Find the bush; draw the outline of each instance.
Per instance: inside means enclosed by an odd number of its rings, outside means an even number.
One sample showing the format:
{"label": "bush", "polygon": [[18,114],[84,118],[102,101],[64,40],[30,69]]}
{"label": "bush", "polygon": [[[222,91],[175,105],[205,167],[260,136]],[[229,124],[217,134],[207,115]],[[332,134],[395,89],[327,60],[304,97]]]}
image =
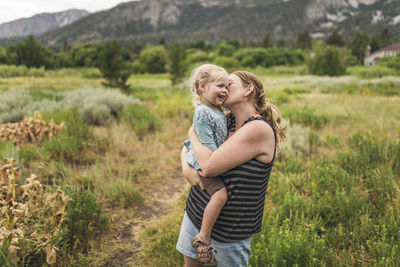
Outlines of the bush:
{"label": "bush", "polygon": [[162,46],[158,46],[160,47],[148,47],[142,50],[139,56],[139,61],[145,71],[145,72],[154,73],[162,73],[166,72],[167,54],[166,49]]}
{"label": "bush", "polygon": [[347,72],[352,76],[360,78],[367,79],[378,78],[388,76],[393,76],[397,73],[395,71],[389,68],[384,66],[374,65],[373,67],[363,66],[347,67]]}
{"label": "bush", "polygon": [[71,109],[67,110],[63,110],[52,114],[44,114],[43,118],[54,119],[55,122],[65,122],[65,128],[59,135],[49,140],[44,141],[42,145],[43,150],[49,158],[59,161],[76,162],[84,162],[85,158],[82,152],[94,143],[94,136],[92,130],[83,120],[76,109]]}
{"label": "bush", "polygon": [[344,169],[350,173],[363,177],[370,175],[369,172],[381,166],[386,166],[384,167],[398,173],[400,168],[400,142],[397,140],[393,141],[385,139],[379,140],[375,137],[369,134],[356,133],[349,138],[349,145],[352,150],[346,153],[339,154],[339,163]]}
{"label": "bush", "polygon": [[309,74],[309,71],[307,66],[305,65],[301,65],[297,66],[278,66],[270,67],[262,71],[263,74],[272,75],[295,75],[297,76]]}
{"label": "bush", "polygon": [[231,72],[240,68],[240,62],[234,58],[222,56],[219,56],[215,58],[213,63],[224,68],[229,72]]}
{"label": "bush", "polygon": [[297,214],[285,219],[281,225],[279,225],[279,218],[274,218],[270,213],[264,221],[263,228],[260,234],[255,235],[252,241],[252,251],[248,266],[254,267],[269,266],[315,266],[328,265],[333,257],[332,252],[326,249],[324,240],[318,234],[316,224],[319,224],[316,220],[308,222],[303,214]]}
{"label": "bush", "polygon": [[320,128],[329,122],[330,118],[328,115],[324,114],[320,114],[315,110],[307,106],[302,107],[304,108],[300,108],[283,110],[282,109],[284,117],[288,118],[292,123],[299,123],[305,126],[310,126],[316,128]]}
{"label": "bush", "polygon": [[314,47],[315,56],[308,61],[308,65],[309,67],[310,73],[317,75],[339,76],[345,74],[346,71],[346,67],[343,61],[338,49],[332,46],[325,46],[318,45]]}
{"label": "bush", "polygon": [[138,135],[142,135],[148,131],[155,130],[160,124],[160,123],[151,111],[143,105],[136,104],[132,105],[124,110],[122,116],[122,120],[130,124]]}
{"label": "bush", "polygon": [[[213,56],[204,51],[197,50],[193,49],[187,49],[186,52],[185,66],[191,66],[197,63],[213,62]],[[189,68],[192,69],[194,68]]]}
{"label": "bush", "polygon": [[144,198],[137,188],[136,189],[131,181],[123,180],[122,179],[110,184],[109,184],[105,190],[107,195],[111,202],[122,207],[123,208],[127,208],[141,205],[144,201]]}
{"label": "bush", "polygon": [[70,189],[66,188],[66,192],[72,200],[67,206],[67,216],[62,224],[63,234],[62,238],[65,242],[66,247],[69,251],[86,253],[88,251],[90,243],[89,242],[100,235],[106,230],[108,218],[102,214],[101,204],[97,202],[93,194],[87,191],[74,192]]}
{"label": "bush", "polygon": [[184,117],[189,118],[190,114],[192,114],[194,110],[192,102],[188,96],[189,92],[181,90],[177,90],[172,92],[163,92],[157,99],[155,107],[157,114],[163,118],[170,117],[180,116]]}
{"label": "bush", "polygon": [[20,66],[10,65],[0,65],[0,78],[22,77],[44,77],[45,75],[45,71],[43,67],[39,68],[28,68],[24,65]]}
{"label": "bush", "polygon": [[114,118],[117,118],[124,108],[141,101],[125,95],[120,92],[115,90],[97,89],[83,89],[81,90],[77,90],[65,93],[60,106],[65,109],[77,107],[80,114],[85,121],[90,124],[101,125],[108,123]]}

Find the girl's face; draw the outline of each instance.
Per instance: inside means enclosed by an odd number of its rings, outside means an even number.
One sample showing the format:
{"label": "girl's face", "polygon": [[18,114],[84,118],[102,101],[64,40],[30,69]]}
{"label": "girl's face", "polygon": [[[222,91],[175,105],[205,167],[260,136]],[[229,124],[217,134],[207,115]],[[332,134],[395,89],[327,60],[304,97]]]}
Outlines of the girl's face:
{"label": "girl's face", "polygon": [[207,84],[203,92],[203,94],[204,104],[212,108],[219,110],[221,106],[227,97],[228,95],[227,84],[228,86],[228,77],[226,74],[217,80],[211,83]]}
{"label": "girl's face", "polygon": [[235,103],[240,102],[244,95],[245,89],[242,84],[241,80],[238,76],[234,74],[230,74],[228,77],[228,85],[227,89],[229,94],[229,96],[225,101],[223,106],[228,108],[231,105]]}

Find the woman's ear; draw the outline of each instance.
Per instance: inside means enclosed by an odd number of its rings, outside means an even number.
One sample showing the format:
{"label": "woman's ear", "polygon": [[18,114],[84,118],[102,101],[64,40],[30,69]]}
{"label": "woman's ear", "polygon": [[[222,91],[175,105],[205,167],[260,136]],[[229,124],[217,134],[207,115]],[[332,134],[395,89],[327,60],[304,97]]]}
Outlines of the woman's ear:
{"label": "woman's ear", "polygon": [[247,96],[251,95],[251,94],[254,90],[254,85],[252,84],[250,84],[245,87],[245,91],[244,95]]}

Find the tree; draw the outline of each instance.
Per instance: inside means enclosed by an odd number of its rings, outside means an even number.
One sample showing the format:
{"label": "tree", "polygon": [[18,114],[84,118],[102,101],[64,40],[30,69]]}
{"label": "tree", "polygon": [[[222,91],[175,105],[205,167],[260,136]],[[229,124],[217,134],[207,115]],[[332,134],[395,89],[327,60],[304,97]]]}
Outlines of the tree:
{"label": "tree", "polygon": [[272,45],[272,40],[271,36],[267,33],[267,35],[266,33],[261,41],[260,46],[263,47],[271,47]]}
{"label": "tree", "polygon": [[17,48],[16,53],[17,51],[18,64],[20,64],[24,65],[28,67],[34,67],[38,68],[46,65],[46,48],[40,44],[40,42],[36,40],[33,36],[34,35],[29,35],[23,42],[22,44],[17,45]]}
{"label": "tree", "polygon": [[327,37],[326,42],[327,43],[325,44],[339,47],[343,47],[345,46],[345,42],[340,34],[339,34],[337,30],[336,29]]}
{"label": "tree", "polygon": [[312,41],[311,37],[307,31],[303,31],[298,34],[296,42],[296,47],[302,49],[311,49],[312,45]]}
{"label": "tree", "polygon": [[215,53],[220,56],[228,56],[228,57],[234,54],[234,53],[237,49],[233,44],[229,44],[225,42],[219,42],[215,50]]}
{"label": "tree", "polygon": [[148,47],[142,50],[139,56],[139,61],[143,68],[145,72],[154,73],[162,73],[166,71],[167,54],[165,49],[162,45],[157,47]]}
{"label": "tree", "polygon": [[283,39],[278,39],[276,45],[278,48],[284,48],[285,46],[285,40]]}
{"label": "tree", "polygon": [[118,87],[122,89],[127,89],[128,87],[126,83],[130,75],[129,69],[126,63],[123,58],[121,45],[117,41],[113,41],[105,44],[102,50],[99,67],[100,70],[107,82],[102,84],[111,87]]}
{"label": "tree", "polygon": [[318,75],[339,76],[344,74],[346,71],[346,67],[343,61],[339,51],[336,47],[332,46],[326,46],[322,43],[317,43],[314,48],[315,56],[309,60],[308,64],[310,72],[313,74]]}
{"label": "tree", "polygon": [[185,69],[184,63],[185,59],[185,52],[181,45],[178,44],[178,43],[174,43],[169,46],[168,50],[169,60],[169,71],[172,83],[174,85],[181,81],[184,75]]}
{"label": "tree", "polygon": [[367,34],[361,32],[357,32],[354,37],[351,43],[351,50],[353,55],[357,57],[360,61],[361,62],[363,62],[364,57],[366,49],[369,43],[369,38]]}

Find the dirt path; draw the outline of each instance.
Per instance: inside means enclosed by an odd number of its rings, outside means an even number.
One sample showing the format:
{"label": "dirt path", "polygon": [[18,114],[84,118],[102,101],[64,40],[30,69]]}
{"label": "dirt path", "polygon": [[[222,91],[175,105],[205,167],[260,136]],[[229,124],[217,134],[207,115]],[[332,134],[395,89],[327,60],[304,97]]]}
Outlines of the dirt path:
{"label": "dirt path", "polygon": [[113,241],[112,247],[117,248],[110,252],[110,257],[99,266],[105,267],[134,266],[142,266],[137,262],[132,262],[133,256],[141,254],[142,245],[139,240],[140,236],[146,228],[157,222],[159,222],[162,217],[167,216],[173,209],[175,204],[182,195],[190,187],[182,175],[180,170],[176,170],[170,177],[167,177],[162,185],[158,185],[152,195],[146,197],[146,202],[140,209],[127,215],[126,220],[121,227],[119,227]]}

